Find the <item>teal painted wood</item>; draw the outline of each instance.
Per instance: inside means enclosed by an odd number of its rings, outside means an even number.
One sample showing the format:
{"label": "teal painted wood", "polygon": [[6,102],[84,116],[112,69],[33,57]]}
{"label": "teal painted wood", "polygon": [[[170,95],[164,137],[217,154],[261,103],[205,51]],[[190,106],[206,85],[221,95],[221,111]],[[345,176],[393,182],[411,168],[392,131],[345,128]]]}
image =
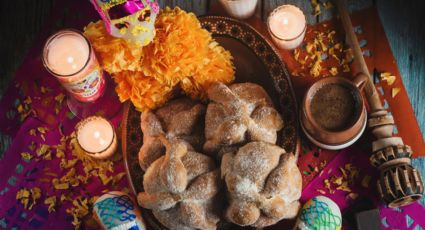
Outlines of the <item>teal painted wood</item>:
{"label": "teal painted wood", "polygon": [[177,6],[188,11],[194,12],[194,13],[198,15],[202,15],[206,14],[207,11],[210,3],[208,0],[196,0],[192,1],[184,0],[163,0],[159,1],[161,7],[168,6],[172,7]]}
{"label": "teal painted wood", "polygon": [[[356,11],[376,4],[379,14],[395,57],[417,119],[423,135],[425,132],[425,44],[425,21],[422,16],[425,11],[425,1],[375,0],[348,0],[349,11]],[[54,0],[34,0],[30,1],[0,1],[0,28],[5,32],[0,35],[0,76],[0,97],[8,85],[11,77],[21,63],[25,53],[30,47],[32,42],[39,32],[52,7]],[[260,0],[255,14],[265,20],[270,12],[276,7],[282,4],[295,4],[305,12],[308,22],[312,24],[332,18],[335,14],[335,8],[326,11],[322,6],[322,14],[316,17],[311,14],[312,8],[309,0]],[[192,11],[198,15],[204,15],[212,4],[216,4],[218,0],[159,0],[161,6],[178,6],[188,11]]]}
{"label": "teal painted wood", "polygon": [[[425,177],[425,157],[420,157],[418,158],[412,159],[412,166],[417,169],[421,177],[423,181]],[[423,197],[418,201],[422,204],[421,205],[425,207],[425,196],[421,196]]]}
{"label": "teal painted wood", "polygon": [[8,85],[17,68],[21,65],[26,52],[31,46],[33,41],[37,36],[40,31],[52,8],[53,0],[41,0],[21,1],[0,1],[0,29],[1,27],[0,37],[0,98]]}
{"label": "teal painted wood", "polygon": [[425,43],[425,20],[423,19],[425,10],[425,1],[416,1],[378,0],[376,5],[393,53],[396,58],[399,69],[406,89],[422,133],[423,139],[425,132]]}

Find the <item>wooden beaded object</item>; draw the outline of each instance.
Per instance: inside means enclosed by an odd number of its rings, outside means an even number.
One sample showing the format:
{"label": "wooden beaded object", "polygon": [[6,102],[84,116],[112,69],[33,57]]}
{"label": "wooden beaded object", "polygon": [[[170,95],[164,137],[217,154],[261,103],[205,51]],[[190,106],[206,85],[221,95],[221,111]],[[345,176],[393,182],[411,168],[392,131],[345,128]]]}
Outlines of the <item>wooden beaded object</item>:
{"label": "wooden beaded object", "polygon": [[380,178],[377,183],[377,188],[382,200],[391,208],[399,207],[405,205],[409,204],[421,198],[424,190],[423,184],[419,174],[417,170],[413,168],[410,164],[404,163],[393,165],[380,170]]}
{"label": "wooden beaded object", "polygon": [[365,61],[352,25],[344,0],[337,0],[336,3],[346,35],[347,40],[353,51],[354,56],[354,60],[360,73],[367,75],[369,77],[365,87],[365,92],[370,109],[368,124],[369,128],[376,139],[372,144],[372,150],[373,154],[370,158],[371,164],[378,168],[380,172],[380,177],[377,183],[381,198],[389,207],[394,208],[409,204],[421,198],[424,190],[423,183],[417,170],[411,166],[411,161],[412,151],[410,147],[404,144],[401,138],[393,136],[394,119],[383,107]]}
{"label": "wooden beaded object", "polygon": [[410,164],[410,160],[412,155],[412,151],[409,145],[397,145],[395,146],[390,146],[378,151],[374,152],[370,158],[370,161],[372,165],[380,169],[382,168],[382,169],[393,164],[392,162],[394,161],[401,162],[399,161],[404,162]]}

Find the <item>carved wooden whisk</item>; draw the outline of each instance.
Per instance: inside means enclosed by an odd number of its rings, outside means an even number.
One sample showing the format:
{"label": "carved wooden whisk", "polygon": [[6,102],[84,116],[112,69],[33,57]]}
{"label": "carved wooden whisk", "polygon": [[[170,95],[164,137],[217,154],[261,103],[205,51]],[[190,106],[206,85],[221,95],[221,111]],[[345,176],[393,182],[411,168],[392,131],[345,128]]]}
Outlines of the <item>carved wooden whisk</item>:
{"label": "carved wooden whisk", "polygon": [[417,170],[411,166],[411,161],[412,151],[410,147],[404,144],[402,138],[393,136],[394,118],[383,107],[365,61],[357,39],[354,33],[351,21],[344,0],[336,0],[336,3],[346,35],[347,41],[353,51],[355,64],[359,73],[368,76],[368,80],[365,87],[365,93],[370,109],[368,123],[368,127],[372,133],[377,138],[372,143],[372,155],[370,158],[371,164],[378,168],[380,175],[377,185],[382,200],[391,208],[398,207],[409,204],[421,198],[424,190],[423,183]]}

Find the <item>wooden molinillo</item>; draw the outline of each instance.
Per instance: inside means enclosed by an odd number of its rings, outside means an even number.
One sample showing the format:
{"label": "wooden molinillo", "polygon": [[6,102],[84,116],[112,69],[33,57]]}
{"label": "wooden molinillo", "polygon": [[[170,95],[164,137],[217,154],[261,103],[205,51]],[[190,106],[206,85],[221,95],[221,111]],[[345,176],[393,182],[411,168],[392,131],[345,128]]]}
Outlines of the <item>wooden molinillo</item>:
{"label": "wooden molinillo", "polygon": [[409,204],[421,198],[424,190],[423,183],[417,170],[411,166],[411,160],[412,152],[410,147],[404,144],[400,137],[393,137],[393,133],[394,119],[383,107],[365,61],[356,36],[354,32],[348,12],[346,7],[345,0],[337,0],[336,3],[346,35],[347,41],[353,51],[354,59],[359,74],[364,74],[369,77],[365,87],[365,92],[370,108],[368,123],[368,127],[376,138],[372,145],[372,155],[370,158],[371,164],[378,168],[380,175],[377,184],[381,198],[388,206],[393,208]]}

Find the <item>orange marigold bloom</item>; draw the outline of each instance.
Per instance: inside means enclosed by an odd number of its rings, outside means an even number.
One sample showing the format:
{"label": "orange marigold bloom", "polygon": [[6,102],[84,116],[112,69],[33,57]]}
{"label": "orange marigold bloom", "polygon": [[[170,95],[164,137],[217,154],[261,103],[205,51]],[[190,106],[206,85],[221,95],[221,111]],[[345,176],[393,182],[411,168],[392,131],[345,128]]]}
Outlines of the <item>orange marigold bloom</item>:
{"label": "orange marigold bloom", "polygon": [[221,82],[226,84],[231,83],[234,79],[234,67],[232,61],[232,57],[230,53],[222,47],[217,44],[216,42],[212,42],[209,46],[208,53],[204,60],[204,64],[198,66],[193,76],[183,79],[180,83],[181,88],[185,91],[185,93],[193,98],[197,98],[206,99],[206,92],[211,83],[217,82]]}
{"label": "orange marigold bloom", "polygon": [[164,104],[168,100],[172,94],[173,87],[171,86],[161,84],[155,79],[151,77],[144,76],[142,72],[123,71],[118,73],[114,74],[114,79],[117,84],[116,91],[121,101],[125,101],[129,99],[139,111],[143,111],[151,109],[154,109],[159,106]]}
{"label": "orange marigold bloom", "polygon": [[99,21],[95,23],[91,22],[84,28],[84,35],[89,39],[92,46],[100,63],[104,70],[112,74],[118,72],[126,70],[133,71],[141,71],[141,66],[139,62],[143,55],[143,51],[140,46],[134,43],[130,43],[125,40],[111,36],[106,30],[103,21],[99,20]]}
{"label": "orange marigold bloom", "polygon": [[141,111],[155,108],[165,103],[172,95],[173,89],[180,87],[185,93],[193,98],[205,98],[206,90],[211,83],[219,81],[230,84],[234,79],[234,68],[231,54],[215,42],[208,31],[202,28],[200,23],[195,15],[184,11],[177,7],[173,9],[166,7],[158,16],[155,23],[156,35],[153,41],[149,45],[142,47],[119,38],[115,38],[108,34],[102,22],[90,23],[85,29],[84,33],[91,42],[101,65],[108,72],[112,74],[117,85],[116,91],[121,101],[131,100],[137,109]]}

